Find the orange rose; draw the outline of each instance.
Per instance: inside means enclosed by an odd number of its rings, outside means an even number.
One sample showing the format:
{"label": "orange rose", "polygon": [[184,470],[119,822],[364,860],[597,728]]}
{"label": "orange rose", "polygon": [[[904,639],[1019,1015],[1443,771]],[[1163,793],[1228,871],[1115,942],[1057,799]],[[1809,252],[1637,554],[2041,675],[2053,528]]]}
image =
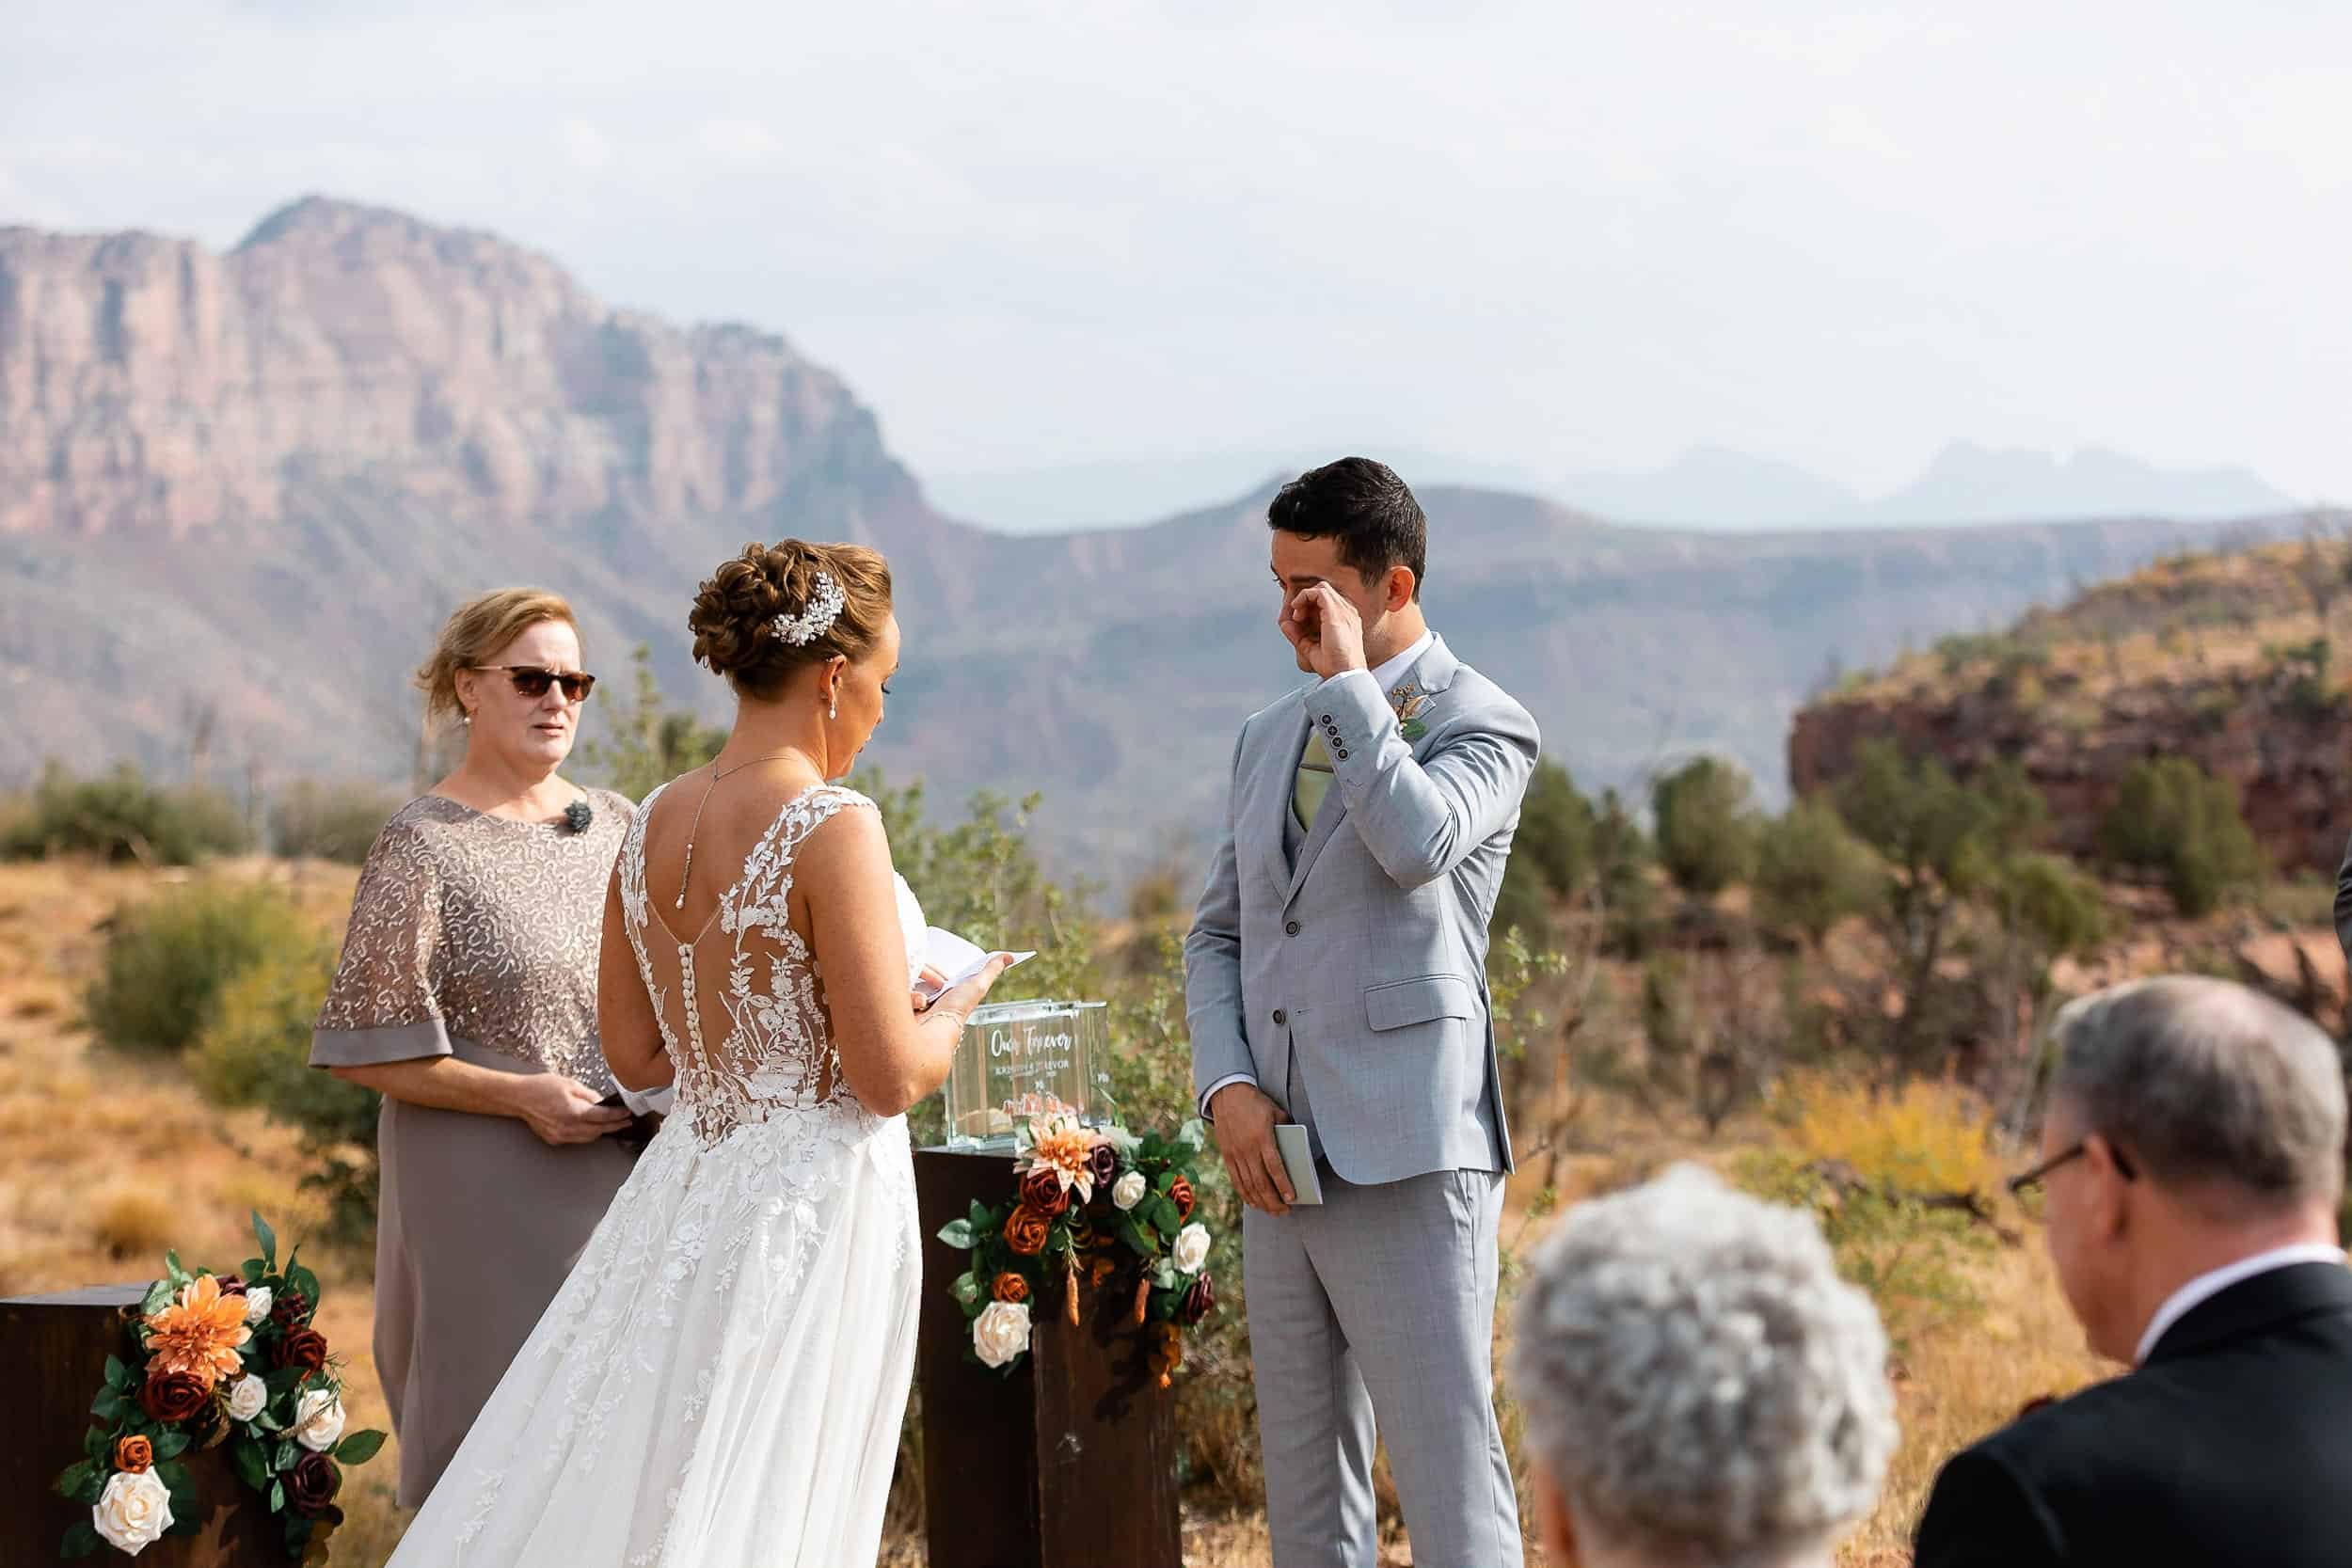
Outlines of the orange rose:
{"label": "orange rose", "polygon": [[1021,1304],[1028,1298],[1029,1289],[1026,1279],[1017,1273],[1007,1271],[999,1274],[993,1282],[992,1294],[993,1301],[1010,1304]]}
{"label": "orange rose", "polygon": [[1071,1200],[1069,1192],[1057,1170],[1040,1164],[1033,1167],[1021,1178],[1019,1185],[1020,1202],[1051,1217],[1060,1215],[1069,1206]]}
{"label": "orange rose", "polygon": [[114,1452],[115,1468],[119,1471],[134,1474],[144,1474],[151,1468],[153,1461],[152,1446],[148,1436],[130,1434],[119,1438]]}
{"label": "orange rose", "polygon": [[1168,1196],[1174,1204],[1178,1212],[1180,1223],[1190,1219],[1196,1204],[1196,1195],[1188,1179],[1179,1174],[1170,1186]]}
{"label": "orange rose", "polygon": [[1035,1256],[1042,1251],[1050,1235],[1052,1216],[1032,1207],[1025,1201],[1014,1209],[1005,1224],[1003,1234],[1005,1241],[1016,1255]]}

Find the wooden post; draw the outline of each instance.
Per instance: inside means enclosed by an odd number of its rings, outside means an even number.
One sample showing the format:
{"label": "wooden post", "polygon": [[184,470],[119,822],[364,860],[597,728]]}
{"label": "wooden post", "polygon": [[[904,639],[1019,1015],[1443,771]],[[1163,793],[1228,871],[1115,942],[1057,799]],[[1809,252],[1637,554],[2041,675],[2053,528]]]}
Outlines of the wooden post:
{"label": "wooden post", "polygon": [[1011,1156],[930,1148],[914,1155],[925,1265],[918,1348],[929,1564],[939,1568],[1183,1568],[1172,1391],[1161,1388],[1146,1362],[1144,1338],[1089,1291],[1082,1296],[1081,1325],[1071,1327],[1056,1305],[1034,1317],[1031,1353],[1010,1377],[966,1359],[969,1327],[945,1285],[967,1266],[967,1257],[936,1241],[937,1231],[978,1201],[993,1207],[1014,1193]]}
{"label": "wooden post", "polygon": [[[0,1300],[0,1386],[8,1389],[9,1418],[0,1423],[0,1565],[56,1563],[59,1543],[70,1524],[89,1519],[89,1510],[58,1497],[52,1487],[58,1474],[79,1459],[92,1399],[103,1382],[105,1357],[125,1353],[123,1314],[141,1304],[145,1285],[92,1287],[55,1295]],[[137,1554],[138,1568],[288,1568],[282,1527],[231,1472],[225,1448],[186,1453],[185,1460],[203,1511],[204,1526],[198,1535],[167,1537]],[[324,1561],[330,1528],[321,1524],[304,1560]]]}

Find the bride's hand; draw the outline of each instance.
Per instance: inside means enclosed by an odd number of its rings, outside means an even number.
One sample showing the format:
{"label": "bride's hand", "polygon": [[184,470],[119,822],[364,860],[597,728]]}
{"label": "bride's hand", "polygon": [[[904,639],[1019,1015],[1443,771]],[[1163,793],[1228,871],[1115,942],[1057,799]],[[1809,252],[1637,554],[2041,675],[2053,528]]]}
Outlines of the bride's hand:
{"label": "bride's hand", "polygon": [[994,984],[1013,962],[1011,955],[999,953],[992,957],[987,966],[978,974],[944,993],[930,1010],[935,1013],[951,1013],[961,1020],[983,1003]]}
{"label": "bride's hand", "polygon": [[918,977],[921,983],[933,989],[930,994],[921,989],[912,990],[911,995],[914,1009],[918,1015],[929,1011],[944,993],[946,981],[946,975],[933,965],[925,964]]}

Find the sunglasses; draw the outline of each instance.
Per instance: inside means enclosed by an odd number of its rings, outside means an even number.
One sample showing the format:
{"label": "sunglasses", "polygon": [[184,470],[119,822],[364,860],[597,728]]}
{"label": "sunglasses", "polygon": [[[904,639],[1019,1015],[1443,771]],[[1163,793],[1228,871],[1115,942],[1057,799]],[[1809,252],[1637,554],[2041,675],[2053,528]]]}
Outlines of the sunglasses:
{"label": "sunglasses", "polygon": [[583,703],[594,689],[596,677],[584,672],[560,672],[541,667],[522,665],[475,667],[480,673],[502,673],[507,674],[516,692],[523,698],[535,700],[546,695],[551,686],[560,686],[564,701],[574,704]]}

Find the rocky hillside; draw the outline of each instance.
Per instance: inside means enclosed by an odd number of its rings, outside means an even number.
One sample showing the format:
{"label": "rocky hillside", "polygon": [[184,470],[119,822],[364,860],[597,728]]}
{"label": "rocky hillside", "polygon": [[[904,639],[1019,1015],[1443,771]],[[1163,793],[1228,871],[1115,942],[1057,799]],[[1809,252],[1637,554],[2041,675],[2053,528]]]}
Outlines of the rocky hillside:
{"label": "rocky hillside", "polygon": [[[1214,816],[1238,718],[1294,684],[1265,576],[1263,494],[1138,530],[1007,540],[939,516],[843,381],[772,334],[739,325],[679,326],[598,302],[552,261],[495,236],[440,229],[397,213],[310,198],[272,216],[230,253],[147,234],[80,236],[0,229],[0,788],[24,781],[48,754],[87,769],[127,755],[170,776],[197,767],[262,784],[304,773],[405,778],[416,749],[416,705],[405,679],[452,603],[489,584],[537,580],[573,596],[601,671],[648,641],[664,685],[720,718],[723,694],[688,663],[682,620],[695,582],[746,539],[793,533],[877,544],[898,568],[910,657],[872,759],[954,802],[977,787],[1047,792],[1056,849],[1113,879],[1201,833]],[[1636,784],[1659,761],[1702,747],[1740,757],[1777,797],[1788,718],[1829,667],[1888,659],[1908,641],[1990,623],[2216,531],[2136,518],[2010,528],[1731,537],[1615,528],[1524,495],[1432,487],[1431,613],[1460,652],[1522,695],[1584,784]]]}
{"label": "rocky hillside", "polygon": [[2144,759],[2181,754],[2237,786],[2243,814],[2275,865],[2284,873],[2332,876],[2352,829],[2352,762],[2344,748],[2352,697],[2333,652],[2352,578],[2352,552],[2341,539],[2323,538],[2223,553],[2179,555],[2083,594],[2060,610],[2030,612],[2003,636],[1956,637],[1862,678],[1796,715],[1788,744],[1788,776],[1799,792],[1836,783],[1864,741],[1891,735],[1914,752],[1933,752],[1964,776],[1999,758],[2017,758],[2050,802],[2058,847],[2083,856],[2096,853],[2099,826],[2129,768]]}

